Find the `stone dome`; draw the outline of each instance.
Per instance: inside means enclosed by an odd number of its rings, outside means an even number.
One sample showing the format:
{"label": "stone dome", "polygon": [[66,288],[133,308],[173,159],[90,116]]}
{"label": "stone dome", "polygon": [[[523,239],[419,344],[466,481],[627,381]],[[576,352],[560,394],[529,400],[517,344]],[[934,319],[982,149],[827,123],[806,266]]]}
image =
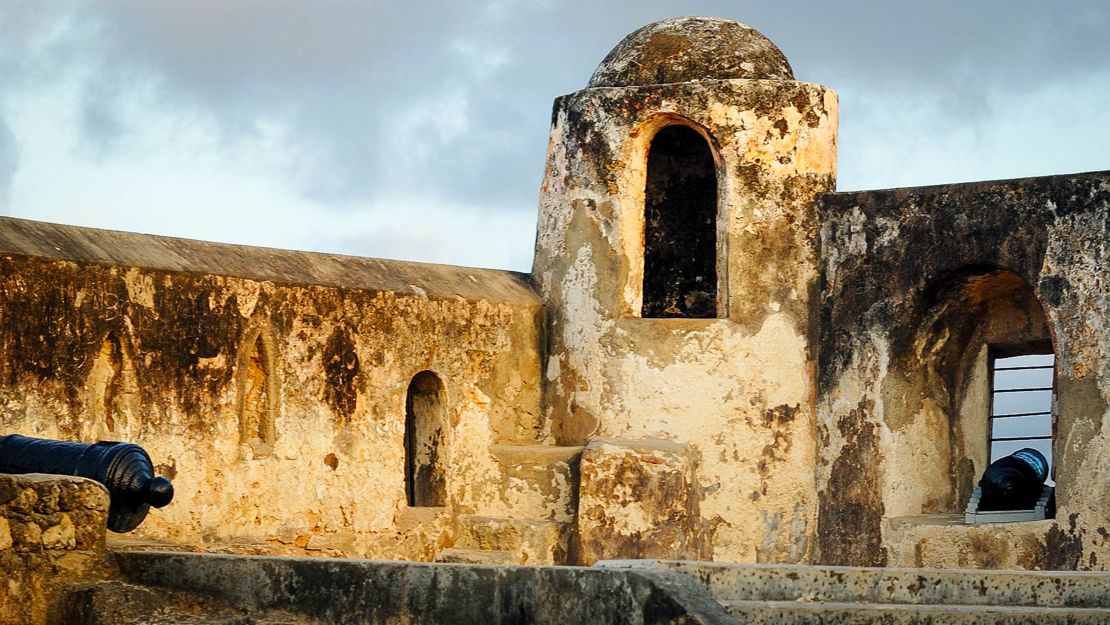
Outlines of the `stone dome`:
{"label": "stone dome", "polygon": [[786,58],[776,45],[760,32],[740,22],[724,18],[702,17],[681,17],[663,20],[644,26],[625,37],[605,58],[592,75],[587,87],[637,86],[720,79],[758,79],[793,80],[792,70]]}

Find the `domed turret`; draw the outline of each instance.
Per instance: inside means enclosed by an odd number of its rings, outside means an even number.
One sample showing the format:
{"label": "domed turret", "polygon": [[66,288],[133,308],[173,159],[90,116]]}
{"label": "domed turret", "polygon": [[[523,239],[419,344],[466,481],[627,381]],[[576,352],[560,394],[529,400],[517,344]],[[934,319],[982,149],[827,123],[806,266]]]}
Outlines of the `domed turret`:
{"label": "domed turret", "polygon": [[[809,424],[814,421],[813,354],[807,350],[817,290],[819,225],[813,197],[835,189],[837,105],[835,93],[817,84],[795,81],[784,54],[758,31],[730,19],[696,17],[669,19],[640,28],[623,39],[597,68],[585,89],[558,98],[553,110],[548,162],[541,193],[533,276],[546,306],[544,400],[552,436],[558,445],[586,446],[578,488],[578,562],[636,557],[701,558],[710,539],[715,557],[747,558],[761,549],[767,519],[815,519],[813,473],[802,469],[816,454]],[[611,504],[613,484],[658,484],[664,474],[674,496],[637,499],[626,507]],[[774,549],[804,555],[811,532],[785,532]],[[789,450],[767,459],[767,443],[790,439]],[[708,537],[700,510],[725,521]],[[631,513],[643,520],[630,539],[626,520]],[[705,495],[704,483],[721,486]]]}
{"label": "domed turret", "polygon": [[666,84],[697,80],[752,79],[793,80],[792,70],[785,56],[773,42],[757,30],[735,20],[707,17],[682,17],[664,20],[647,25],[630,34],[611,50],[592,75],[587,87],[615,87]]}

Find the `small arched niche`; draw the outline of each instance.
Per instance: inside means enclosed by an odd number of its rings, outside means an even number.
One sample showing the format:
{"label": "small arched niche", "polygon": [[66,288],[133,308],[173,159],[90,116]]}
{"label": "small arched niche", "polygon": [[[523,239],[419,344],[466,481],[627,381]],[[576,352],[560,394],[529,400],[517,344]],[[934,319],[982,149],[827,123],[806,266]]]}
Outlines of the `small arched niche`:
{"label": "small arched niche", "polygon": [[139,402],[139,391],[134,367],[126,338],[113,331],[107,334],[94,358],[86,386],[89,392],[88,412],[90,418],[83,427],[82,440],[112,440],[126,438],[131,428],[138,426]]}
{"label": "small arched niche", "polygon": [[949,467],[951,490],[947,497],[937,497],[934,501],[947,500],[946,508],[922,512],[961,511],[986,467],[994,460],[1026,446],[1040,450],[1052,464],[1055,429],[1055,359],[1050,324],[1033,288],[1020,275],[1004,269],[971,267],[952,275],[930,294],[933,303],[916,340],[916,365],[907,362],[903,375],[914,383],[898,392],[915,399],[911,402],[894,402],[904,413],[928,411],[930,405],[946,413],[947,437],[915,442],[923,448],[938,445],[937,439],[948,438],[947,449],[938,447],[931,456]]}
{"label": "small arched niche", "polygon": [[437,375],[430,371],[421,371],[412,378],[407,390],[404,446],[405,450],[405,479],[407,504],[412,507],[437,507],[446,505],[446,484],[442,453],[448,426],[445,392],[443,383]]}
{"label": "small arched niche", "polygon": [[705,136],[693,127],[683,124],[672,124],[661,127],[653,137],[648,151],[644,200],[644,253],[642,318],[713,318],[718,316],[718,251],[717,230],[718,180],[713,152]]}
{"label": "small arched niche", "polygon": [[276,348],[274,339],[266,328],[257,327],[247,333],[240,347],[237,362],[237,386],[240,442],[252,446],[257,455],[267,453],[276,441],[276,420],[279,409],[279,378],[276,374]]}

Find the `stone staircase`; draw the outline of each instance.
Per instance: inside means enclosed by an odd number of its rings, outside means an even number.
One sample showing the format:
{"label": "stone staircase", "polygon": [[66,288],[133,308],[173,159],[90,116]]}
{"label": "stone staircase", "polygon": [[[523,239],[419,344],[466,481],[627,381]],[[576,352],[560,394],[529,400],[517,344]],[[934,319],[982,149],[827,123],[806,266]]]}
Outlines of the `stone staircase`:
{"label": "stone staircase", "polygon": [[1110,624],[1110,574],[1098,572],[1065,572],[868,568],[797,565],[737,565],[697,562],[610,561],[598,564],[603,567],[637,569],[656,568],[684,573],[698,582],[732,615],[744,623],[770,625],[927,625]]}
{"label": "stone staircase", "polygon": [[546,520],[495,518],[472,515],[459,516],[459,539],[455,546],[439,553],[436,561],[443,562],[478,564],[565,564],[568,550],[568,537],[569,523]]}
{"label": "stone staircase", "polygon": [[868,568],[791,565],[737,565],[682,561],[606,561],[592,567],[529,567],[244,556],[158,552],[116,552],[120,577],[75,588],[66,596],[64,615],[54,622],[69,625],[268,625],[280,623],[311,625],[371,625],[400,623],[516,625],[520,623],[602,625],[608,623],[766,625],[989,625],[1110,623],[1110,573]]}
{"label": "stone staircase", "polygon": [[499,517],[478,514],[458,516],[458,538],[455,544],[437,553],[436,562],[475,564],[563,564],[567,562],[570,534],[577,505],[576,495],[579,458],[583,448],[534,445],[495,445],[490,451],[501,467],[500,490],[504,494],[509,516]]}

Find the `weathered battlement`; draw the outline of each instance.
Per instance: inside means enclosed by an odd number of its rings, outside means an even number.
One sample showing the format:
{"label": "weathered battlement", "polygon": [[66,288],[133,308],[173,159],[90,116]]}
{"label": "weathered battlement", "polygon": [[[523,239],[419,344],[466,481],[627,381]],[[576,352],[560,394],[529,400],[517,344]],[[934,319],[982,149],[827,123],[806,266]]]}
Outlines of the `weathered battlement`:
{"label": "weathered battlement", "polygon": [[[502,490],[492,445],[542,443],[550,436],[539,407],[538,344],[543,307],[522,274],[242,247],[0,219],[0,359],[4,364],[0,395],[0,424],[6,432],[76,440],[121,439],[141,442],[178,487],[178,501],[151,517],[139,532],[151,538],[198,546],[213,544],[428,559],[453,535],[452,509],[497,516],[512,506],[525,513],[545,496],[514,486]],[[406,502],[406,436],[435,438],[442,501],[411,513]],[[406,410],[422,412],[425,431],[406,435]],[[425,401],[413,407],[413,379],[423,372]]]}
{"label": "weathered battlement", "polygon": [[[823,561],[841,564],[1067,569],[1104,567],[1110,512],[1104,484],[1110,466],[1105,428],[1110,392],[1105,375],[1110,365],[1110,327],[1104,320],[1110,297],[1102,268],[1110,261],[1110,171],[1084,174],[827,195],[820,198],[822,272],[820,361],[818,383],[821,506],[818,533]],[[1056,521],[968,527],[959,515],[989,461],[992,417],[992,358],[1022,349],[1055,355],[1047,448],[1054,463]]]}

